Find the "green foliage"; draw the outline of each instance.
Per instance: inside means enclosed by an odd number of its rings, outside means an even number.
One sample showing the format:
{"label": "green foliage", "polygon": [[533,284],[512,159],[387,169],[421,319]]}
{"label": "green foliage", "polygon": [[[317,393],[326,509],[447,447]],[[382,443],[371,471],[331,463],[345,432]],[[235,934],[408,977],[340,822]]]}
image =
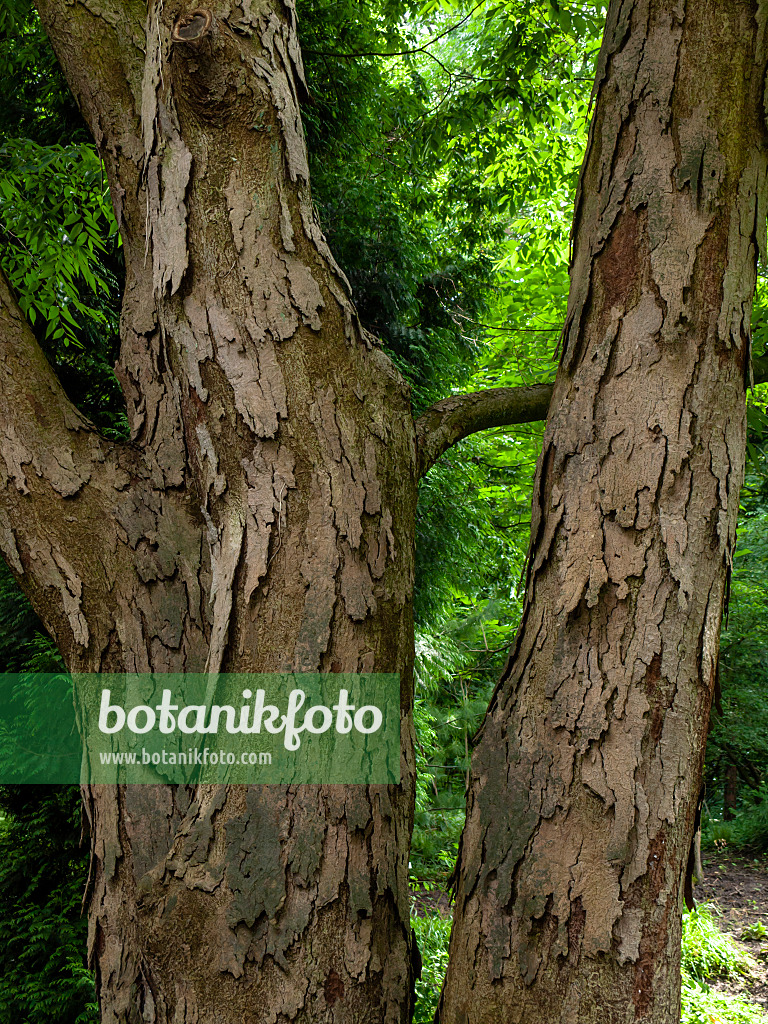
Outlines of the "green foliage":
{"label": "green foliage", "polygon": [[[764,782],[758,790],[750,792],[742,804],[742,808],[732,823],[732,835],[731,844],[734,848],[755,853],[768,853],[768,786]],[[750,796],[755,803],[747,802]]]}
{"label": "green foliage", "polygon": [[[478,4],[428,3],[417,14],[409,4],[356,5],[348,1],[330,6],[321,3],[304,10],[300,29],[313,105],[304,109],[315,198],[332,250],[349,276],[362,319],[381,338],[413,385],[415,409],[464,386],[482,361],[493,326],[483,316],[508,285],[528,309],[531,290],[498,276],[504,260],[523,248],[540,301],[557,275],[562,288],[564,265],[549,273],[562,254],[563,226],[567,237],[572,190],[583,150],[586,106],[601,14],[590,5],[569,5],[556,11],[547,1],[515,0],[502,6],[486,0]],[[531,214],[543,193],[551,207],[550,225]],[[560,242],[551,245],[553,229]]]}
{"label": "green foliage", "polygon": [[745,999],[714,991],[707,983],[717,978],[730,978],[750,975],[755,962],[745,953],[718,927],[713,908],[704,904],[683,916],[682,951],[682,1009],[681,1024],[752,1024],[765,1019],[762,1009]]}
{"label": "green foliage", "polygon": [[682,983],[682,1003],[681,1024],[765,1024],[765,1013],[762,1007],[743,998],[716,992],[704,983],[699,982],[685,974]]}
{"label": "green foliage", "polygon": [[[748,405],[749,453],[745,486],[742,491],[738,541],[730,584],[730,599],[721,634],[720,655],[720,678],[721,696],[713,708],[706,753],[705,772],[708,808],[713,817],[720,819],[726,772],[730,765],[737,768],[742,792],[741,808],[758,830],[765,827],[759,824],[761,815],[754,805],[761,803],[760,787],[762,780],[768,780],[768,581],[768,478],[764,453],[768,434],[764,409],[768,388],[764,384],[751,393]],[[746,824],[737,828],[737,842],[742,843],[749,830]],[[756,831],[752,839],[759,844]]]}
{"label": "green foliage", "polygon": [[[464,788],[471,744],[517,628],[521,606],[519,589],[528,541],[531,484],[543,426],[533,425],[512,430],[490,432],[466,440],[446,455],[421,484],[417,534],[418,565],[416,607],[420,629],[417,636],[417,700],[423,699],[430,732],[426,739],[417,720],[421,744],[415,833],[411,857],[414,873],[421,878],[445,878],[454,857],[464,817]],[[480,342],[475,371],[462,390],[518,384],[550,378],[554,370],[552,357],[567,298],[567,262],[570,204],[567,181],[557,194],[531,191],[521,212],[511,220],[507,208],[504,236],[496,247],[495,284],[482,317],[454,307],[450,315]],[[568,134],[571,169],[578,165],[584,140],[583,127]],[[562,135],[560,121],[550,134]]]}
{"label": "green foliage", "polygon": [[757,921],[743,928],[740,937],[742,941],[759,942],[768,937],[768,930],[762,921]]}
{"label": "green foliage", "polygon": [[752,959],[746,954],[742,953],[729,937],[721,931],[715,919],[713,908],[706,904],[702,904],[693,911],[683,915],[683,930],[681,967],[686,974],[699,982],[718,977],[749,973],[752,966]]}
{"label": "green foliage", "polygon": [[120,295],[123,275],[122,253],[103,168],[63,77],[30,0],[7,0],[0,8],[0,87],[6,100],[0,113],[0,263],[15,290],[23,311],[71,400],[107,435],[115,439],[126,435],[124,401],[112,369],[117,354]]}
{"label": "green foliage", "polygon": [[454,201],[450,220],[438,224],[434,214],[437,202],[446,195],[446,183],[437,184],[414,149],[414,135],[431,98],[402,66],[402,58],[387,62],[373,55],[404,49],[409,44],[403,20],[410,7],[406,4],[327,4],[321,1],[302,11],[300,30],[312,103],[304,109],[315,202],[333,253],[349,277],[362,321],[380,338],[413,385],[415,405],[421,407],[447,391],[451,383],[470,373],[477,343],[458,330],[445,309],[458,302],[477,310],[492,273],[491,260],[476,246],[456,237],[456,227],[464,214]]}
{"label": "green foliage", "polygon": [[57,61],[30,0],[3,0],[0,4],[0,80],[3,84],[3,102],[0,106],[0,140],[12,137],[31,139],[42,145],[56,145],[64,139],[78,143],[88,141],[88,134],[73,97],[66,85]]}
{"label": "green foliage", "polygon": [[[79,797],[78,787],[23,786],[0,786],[0,947],[5,952],[0,962],[0,1020],[22,1024],[93,1024],[97,1021],[92,977],[85,962],[86,925],[81,908],[88,856],[80,844]],[[64,668],[60,656],[4,564],[0,562],[0,672],[56,672]],[[28,701],[36,695],[25,692],[20,696]],[[2,756],[8,756],[8,743],[3,743]]]}
{"label": "green foliage", "polygon": [[0,149],[0,227],[5,245],[3,267],[33,328],[41,320],[43,341],[58,343],[58,348],[83,347],[81,336],[86,326],[94,333],[115,329],[114,310],[100,302],[117,292],[117,281],[100,261],[116,241],[117,231],[103,169],[94,149],[90,145],[40,146],[27,139],[8,140]]}
{"label": "green foliage", "polygon": [[[765,1020],[764,1011],[757,1005],[743,998],[717,992],[707,983],[717,978],[730,978],[750,975],[755,962],[720,930],[711,907],[703,905],[692,912],[683,915],[682,942],[682,1009],[681,1024],[756,1024]],[[432,1024],[447,963],[451,921],[435,911],[412,919],[422,959],[422,977],[416,988],[417,1000],[413,1024]]]}
{"label": "green foliage", "polygon": [[27,599],[15,582],[4,561],[0,560],[0,673],[37,672],[56,672],[63,668],[63,662],[52,640],[44,630],[42,624],[32,609]]}
{"label": "green foliage", "polygon": [[702,846],[713,846],[751,854],[768,854],[768,784],[762,783],[759,787],[745,790],[742,794],[739,808],[732,820],[725,821],[717,817],[709,817],[703,823]]}
{"label": "green foliage", "polygon": [[86,920],[80,913],[87,857],[79,842],[79,792],[77,787],[0,787],[0,808],[6,816],[0,834],[0,947],[5,952],[0,962],[0,1020],[22,1024],[97,1024],[93,979],[85,964]]}
{"label": "green foliage", "polygon": [[418,778],[415,827],[411,856],[414,874],[420,878],[445,878],[452,867],[464,818],[465,785],[473,737],[478,730],[519,621],[522,597],[518,591],[527,541],[528,499],[526,487],[532,473],[533,461],[508,459],[517,446],[514,440],[492,435],[468,439],[431,472],[421,490],[417,544],[422,545],[423,568],[418,579],[417,604],[422,619],[416,634],[415,681]]}
{"label": "green foliage", "polygon": [[451,927],[451,919],[442,917],[438,912],[412,918],[411,923],[415,933],[422,961],[421,977],[416,983],[416,1003],[413,1024],[432,1024],[439,999],[442,983],[448,963],[448,950]]}

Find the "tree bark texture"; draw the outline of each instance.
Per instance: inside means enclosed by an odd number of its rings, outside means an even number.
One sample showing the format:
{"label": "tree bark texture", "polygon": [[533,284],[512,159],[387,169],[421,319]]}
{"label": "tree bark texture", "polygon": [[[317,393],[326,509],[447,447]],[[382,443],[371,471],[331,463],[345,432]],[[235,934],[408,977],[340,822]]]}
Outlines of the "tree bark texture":
{"label": "tree bark texture", "polygon": [[745,382],[748,378],[750,315],[758,252],[765,257],[766,141],[764,94],[768,6],[749,0],[612,0],[598,66],[594,115],[576,203],[570,297],[559,368],[535,483],[525,605],[520,631],[474,749],[467,819],[457,871],[457,897],[449,966],[439,1014],[441,1024],[626,1024],[639,1021],[670,1024],[679,1020],[682,886],[691,840],[717,656],[725,579],[732,558],[745,446]]}
{"label": "tree bark texture", "polygon": [[412,993],[407,857],[413,816],[412,685],[412,609],[416,442],[407,386],[356,316],[346,279],[331,256],[313,213],[298,100],[304,86],[293,2],[218,2],[198,13],[175,0],[40,0],[40,14],[104,160],[124,245],[127,272],[117,372],[127,399],[131,444],[107,443],[70,407],[3,284],[0,541],[3,552],[75,671],[241,671],[400,672],[402,685],[402,783],[387,787],[90,787],[84,794],[93,837],[90,938],[103,1024],[201,1024],[205,1022],[398,1022],[408,1020]]}

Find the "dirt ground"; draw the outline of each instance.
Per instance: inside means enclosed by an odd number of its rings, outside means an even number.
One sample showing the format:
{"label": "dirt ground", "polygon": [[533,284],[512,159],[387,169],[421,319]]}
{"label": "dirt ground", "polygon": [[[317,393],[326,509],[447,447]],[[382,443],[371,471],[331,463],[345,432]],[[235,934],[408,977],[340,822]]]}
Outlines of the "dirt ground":
{"label": "dirt ground", "polygon": [[[761,859],[757,861],[730,855],[724,849],[703,852],[704,881],[693,890],[697,904],[704,902],[715,904],[722,916],[717,919],[721,928],[729,933],[739,946],[755,958],[757,965],[753,979],[714,982],[713,987],[729,993],[746,995],[765,1009],[768,1018],[768,861]],[[744,930],[759,922],[766,927],[766,935],[761,939],[750,939]]]}
{"label": "dirt ground", "polygon": [[429,889],[411,890],[411,913],[420,917],[439,911],[443,917],[449,917],[452,913],[451,897],[443,888],[436,886]]}

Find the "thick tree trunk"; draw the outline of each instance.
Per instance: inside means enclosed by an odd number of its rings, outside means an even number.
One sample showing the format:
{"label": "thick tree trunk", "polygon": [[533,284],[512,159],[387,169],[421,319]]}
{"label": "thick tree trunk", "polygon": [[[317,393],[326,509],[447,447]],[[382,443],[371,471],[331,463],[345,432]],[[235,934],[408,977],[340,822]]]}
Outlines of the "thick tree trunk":
{"label": "thick tree trunk", "polygon": [[[408,1020],[412,985],[407,866],[413,808],[411,696],[413,549],[417,454],[408,388],[358,321],[344,276],[333,261],[313,214],[298,100],[303,85],[293,3],[220,2],[192,15],[177,1],[91,3],[41,0],[38,9],[103,156],[124,242],[127,273],[118,374],[126,394],[133,445],[103,443],[69,409],[45,365],[25,385],[41,416],[51,404],[64,455],[36,465],[29,452],[46,449],[46,431],[19,438],[15,410],[8,411],[2,547],[64,651],[70,668],[81,671],[249,671],[399,672],[402,680],[402,783],[391,787],[92,787],[85,793],[94,849],[90,942],[104,1024],[280,1021],[397,1022]],[[7,357],[33,363],[38,353],[7,292],[2,305],[18,330]],[[73,469],[72,448],[81,436],[85,450]]]}
{"label": "thick tree trunk", "polygon": [[[396,671],[402,678],[402,784],[397,787],[91,787],[85,795],[93,833],[91,940],[103,1020],[112,1024],[274,1021],[407,1021],[412,973],[406,877],[413,794],[411,703],[413,546],[416,479],[450,444],[473,430],[541,415],[549,388],[448,399],[413,424],[406,386],[362,326],[312,213],[298,102],[303,85],[292,2],[220,2],[202,11],[173,0],[38,0],[41,14],[105,161],[125,247],[127,274],[119,365],[134,441],[108,444],[69,406],[4,281],[0,279],[0,548],[74,670],[86,671]],[[597,106],[577,209],[573,284],[561,366],[536,486],[526,605],[520,636],[489,713],[474,759],[444,1021],[674,1021],[678,1000],[679,909],[741,477],[749,316],[756,252],[765,225],[763,95],[766,14],[753,0],[627,1],[612,5],[598,79]]]}
{"label": "thick tree trunk", "polygon": [[534,490],[532,535],[522,627],[474,750],[468,818],[462,841],[449,969],[439,1015],[442,1024],[608,1024],[641,1021],[669,1024],[679,1021],[679,955],[683,874],[688,860],[717,655],[724,585],[734,542],[745,442],[744,380],[749,376],[749,323],[758,249],[765,254],[766,148],[765,112],[766,10],[753,0],[613,0],[599,62],[595,113],[576,206],[571,291],[562,355]]}

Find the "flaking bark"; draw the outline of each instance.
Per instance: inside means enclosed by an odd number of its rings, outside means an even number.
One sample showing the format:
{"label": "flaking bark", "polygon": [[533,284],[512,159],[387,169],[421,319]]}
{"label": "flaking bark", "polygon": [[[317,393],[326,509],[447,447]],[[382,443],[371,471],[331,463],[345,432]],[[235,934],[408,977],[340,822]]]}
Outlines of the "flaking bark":
{"label": "flaking bark", "polygon": [[[551,386],[451,397],[413,424],[406,385],[361,325],[312,212],[298,100],[303,88],[293,3],[219,3],[203,10],[161,0],[39,0],[40,13],[105,162],[125,249],[127,275],[118,366],[133,436],[128,445],[106,443],[67,402],[4,281],[0,279],[0,548],[73,669],[91,671],[399,671],[402,678],[402,784],[398,787],[92,787],[84,793],[93,842],[90,942],[103,1020],[112,1024],[406,1021],[410,1016],[414,954],[408,921],[407,864],[413,801],[411,617],[416,480],[448,446],[475,430],[543,417]],[[612,5],[598,80],[597,109],[579,203],[569,317],[534,502],[534,525],[523,630],[489,714],[476,757],[459,877],[459,906],[442,1017],[445,1021],[673,1020],[682,861],[717,643],[724,571],[731,555],[743,455],[749,309],[765,208],[762,99],[765,11],[747,0],[664,6],[639,0]]]}
{"label": "flaking bark", "polygon": [[522,627],[474,749],[467,821],[457,871],[457,899],[447,978],[439,1014],[440,1024],[627,1024],[638,1021],[671,1024],[679,1020],[682,884],[689,852],[716,661],[725,581],[733,550],[745,445],[744,387],[749,375],[749,322],[758,251],[765,256],[766,194],[766,130],[765,125],[766,7],[742,0],[615,0],[610,6],[596,82],[595,111],[576,204],[571,288],[559,370],[534,487],[532,532]]}
{"label": "flaking bark", "polygon": [[6,361],[4,401],[23,387],[50,411],[51,424],[3,403],[4,461],[0,542],[17,576],[59,642],[70,668],[82,671],[393,671],[402,679],[402,783],[391,787],[90,787],[84,794],[94,843],[89,941],[104,1024],[276,1021],[406,1021],[412,1001],[412,946],[406,878],[413,807],[412,701],[412,612],[416,447],[407,386],[358,320],[345,279],[329,252],[312,210],[298,98],[303,77],[293,4],[216,3],[197,21],[181,3],[40,0],[39,11],[104,160],[124,245],[126,281],[117,372],[126,397],[132,443],[108,446],[66,405],[28,330],[19,324],[31,356],[18,372]]}

